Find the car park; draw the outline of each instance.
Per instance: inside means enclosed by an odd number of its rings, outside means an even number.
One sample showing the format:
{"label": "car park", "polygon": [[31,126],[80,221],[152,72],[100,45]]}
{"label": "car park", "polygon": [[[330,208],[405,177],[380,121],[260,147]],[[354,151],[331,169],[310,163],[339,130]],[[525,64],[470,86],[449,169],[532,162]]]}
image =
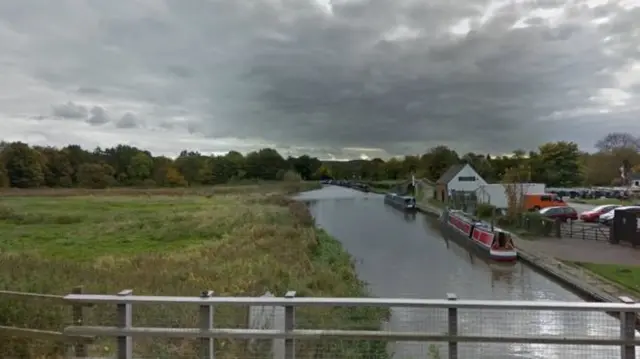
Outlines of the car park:
{"label": "car park", "polygon": [[544,208],[539,211],[540,214],[546,217],[554,219],[559,219],[565,222],[569,220],[578,220],[578,214],[576,210],[572,207],[566,206],[559,206],[557,207],[550,207]]}
{"label": "car park", "polygon": [[621,206],[614,209],[609,212],[604,214],[599,217],[598,222],[607,226],[610,226],[614,218],[616,210],[629,210],[640,211],[640,206]]}
{"label": "car park", "polygon": [[586,222],[597,223],[599,218],[603,215],[621,206],[613,204],[609,204],[607,205],[603,205],[599,206],[587,211],[582,212],[579,217],[582,221]]}

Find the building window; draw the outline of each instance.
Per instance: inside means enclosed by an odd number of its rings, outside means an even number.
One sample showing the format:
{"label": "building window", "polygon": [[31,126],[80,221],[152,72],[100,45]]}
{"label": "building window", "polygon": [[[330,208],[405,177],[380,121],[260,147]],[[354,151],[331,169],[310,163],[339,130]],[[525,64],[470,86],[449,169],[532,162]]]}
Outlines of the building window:
{"label": "building window", "polygon": [[640,181],[635,181],[635,186],[640,186]]}
{"label": "building window", "polygon": [[474,176],[459,176],[458,179],[458,181],[463,182],[471,182],[476,181],[476,177]]}

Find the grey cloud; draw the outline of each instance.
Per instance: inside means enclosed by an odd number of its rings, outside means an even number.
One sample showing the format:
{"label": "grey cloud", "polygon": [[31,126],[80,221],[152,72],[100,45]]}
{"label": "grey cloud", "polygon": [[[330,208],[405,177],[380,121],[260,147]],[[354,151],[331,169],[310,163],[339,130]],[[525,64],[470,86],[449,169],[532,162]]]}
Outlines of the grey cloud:
{"label": "grey cloud", "polygon": [[121,118],[116,124],[116,127],[126,129],[137,128],[141,126],[141,120],[135,115],[133,113],[127,112]]}
{"label": "grey cloud", "polygon": [[109,122],[110,122],[110,118],[107,112],[104,107],[98,106],[94,106],[90,111],[90,116],[87,120],[86,122],[92,125],[97,126],[103,125]]}
{"label": "grey cloud", "polygon": [[[610,127],[628,126],[628,131],[640,132],[631,107],[618,108],[607,114],[597,112],[604,106],[591,100],[601,96],[600,89],[619,87],[613,73],[640,57],[637,47],[640,42],[639,8],[627,10],[613,3],[595,8],[558,1],[533,2],[496,8],[497,3],[484,0],[443,1],[376,0],[334,1],[331,16],[312,1],[182,1],[130,2],[126,1],[90,2],[68,9],[42,0],[30,13],[22,2],[0,2],[0,20],[33,38],[34,43],[46,45],[49,67],[25,57],[21,62],[35,77],[55,88],[67,88],[87,96],[110,96],[116,102],[132,102],[152,108],[148,114],[131,108],[157,127],[205,134],[211,138],[230,137],[258,138],[287,147],[320,148],[317,153],[360,154],[340,149],[358,147],[383,149],[383,154],[416,153],[441,143],[466,151],[498,152],[533,147],[551,138],[575,140],[587,148]],[[538,8],[548,10],[565,5],[565,16],[552,21],[532,11]],[[448,30],[467,17],[471,30],[466,36],[452,34]],[[637,86],[629,85],[630,106],[640,100]],[[90,118],[108,122],[105,109]],[[50,27],[70,33],[67,37],[56,36]],[[552,117],[554,113],[569,114],[577,112],[589,115]],[[611,19],[596,26],[589,21],[606,17]],[[44,14],[50,15],[46,27],[37,19]],[[171,121],[171,117],[188,115],[189,121]],[[404,40],[393,39],[402,33],[409,34]],[[97,101],[112,110],[110,103]]]}
{"label": "grey cloud", "polygon": [[91,87],[79,87],[76,91],[80,94],[87,94],[91,95],[96,94],[100,94],[102,91],[99,89]]}
{"label": "grey cloud", "polygon": [[84,106],[78,105],[70,101],[64,104],[56,105],[52,106],[52,115],[58,117],[70,119],[83,119],[87,118],[88,114],[88,109]]}

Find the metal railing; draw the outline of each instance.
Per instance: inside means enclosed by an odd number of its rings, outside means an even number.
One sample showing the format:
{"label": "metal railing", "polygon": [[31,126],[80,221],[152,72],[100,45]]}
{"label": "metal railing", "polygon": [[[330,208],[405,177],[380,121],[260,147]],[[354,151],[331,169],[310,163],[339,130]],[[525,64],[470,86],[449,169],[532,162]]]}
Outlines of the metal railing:
{"label": "metal railing", "polygon": [[[0,325],[0,338],[10,337],[15,338],[25,338],[33,340],[41,340],[55,342],[63,342],[74,346],[75,350],[76,357],[86,357],[86,346],[93,341],[94,337],[81,335],[77,336],[66,334],[59,330],[46,330],[34,328],[27,328],[11,325]],[[64,295],[33,293],[4,290],[0,290],[0,297],[10,298],[22,301],[31,300],[44,300],[49,302],[45,305],[58,304],[69,304]],[[72,305],[72,322],[78,324],[82,323],[83,304],[79,304]],[[72,289],[72,294],[80,294],[84,291],[82,286],[77,286]],[[91,307],[91,304],[86,305]]]}
{"label": "metal railing", "polygon": [[[63,298],[71,305],[80,306],[108,304],[114,306],[118,324],[114,326],[85,326],[78,324],[64,328],[63,334],[68,336],[117,337],[117,359],[133,359],[133,339],[154,337],[169,338],[190,338],[199,340],[199,358],[214,359],[214,339],[280,340],[284,342],[282,352],[273,355],[278,359],[295,359],[297,341],[336,339],[343,340],[371,340],[389,342],[436,342],[447,343],[447,354],[450,359],[459,359],[458,348],[460,343],[512,343],[547,344],[591,345],[620,347],[620,359],[635,358],[635,346],[640,344],[635,335],[636,314],[640,311],[640,305],[626,297],[620,297],[621,303],[474,300],[458,300],[454,294],[449,294],[447,299],[326,298],[296,297],[296,292],[289,292],[283,297],[217,297],[211,292],[205,292],[199,297],[149,296],[133,295],[132,290],[125,290],[116,295],[70,294]],[[552,335],[524,335],[518,336],[465,334],[460,321],[460,310],[538,311],[596,312],[614,314],[620,318],[620,332],[607,337],[571,337],[563,333]],[[323,307],[436,308],[445,311],[446,332],[430,332],[426,330],[400,331],[316,329],[296,328],[296,309]],[[221,328],[214,326],[214,310],[219,305],[246,306],[271,306],[284,308],[284,324],[282,328],[269,329]],[[133,304],[172,304],[193,305],[199,307],[199,328],[137,327],[132,320]],[[76,353],[86,351],[76,349]]]}

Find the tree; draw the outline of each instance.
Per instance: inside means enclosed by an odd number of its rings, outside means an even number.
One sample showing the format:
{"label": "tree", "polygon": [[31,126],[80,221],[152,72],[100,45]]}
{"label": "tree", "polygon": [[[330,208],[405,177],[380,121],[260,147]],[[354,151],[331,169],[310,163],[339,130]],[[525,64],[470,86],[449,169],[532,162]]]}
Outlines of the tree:
{"label": "tree", "polygon": [[66,152],[57,149],[52,147],[47,147],[38,149],[44,159],[44,184],[49,187],[71,187],[73,184],[73,178],[74,170],[68,157]]}
{"label": "tree", "polygon": [[460,160],[457,153],[445,146],[438,146],[433,148],[421,157],[420,161],[422,166],[428,169],[427,175],[430,180],[435,181],[439,179],[451,166],[460,162]]}
{"label": "tree", "polygon": [[522,166],[514,166],[507,170],[503,179],[503,184],[505,188],[505,192],[507,199],[507,217],[511,222],[516,221],[525,210],[524,195],[525,193],[524,184],[528,175],[527,170]]}
{"label": "tree", "polygon": [[73,144],[60,149],[52,147],[32,147],[22,143],[0,142],[0,185],[25,188],[42,186],[55,187],[82,186],[96,188],[133,185],[158,186],[209,185],[221,184],[245,178],[268,180],[291,178],[287,173],[294,173],[304,179],[357,179],[365,181],[395,180],[402,181],[410,179],[411,175],[435,181],[453,164],[467,163],[473,166],[483,178],[491,182],[502,182],[516,170],[521,180],[546,183],[550,186],[566,186],[586,184],[607,185],[620,182],[620,166],[626,163],[628,168],[640,169],[640,153],[635,149],[624,144],[632,143],[628,135],[608,136],[606,150],[591,154],[579,151],[575,144],[564,142],[551,143],[540,146],[539,152],[533,151],[514,150],[512,154],[499,156],[469,152],[460,158],[455,151],[445,146],[439,146],[429,149],[423,156],[411,155],[384,160],[380,158],[345,161],[325,161],[306,155],[284,159],[274,148],[264,148],[250,153],[245,156],[234,150],[221,156],[203,154],[184,149],[176,159],[160,156],[153,156],[149,151],[126,145],[119,145],[108,148],[97,148],[90,151]]}
{"label": "tree", "polygon": [[175,165],[178,170],[190,185],[198,184],[202,184],[205,180],[210,181],[212,180],[211,171],[207,169],[208,163],[208,157],[202,155],[198,152],[182,151],[179,156],[175,161]]}
{"label": "tree", "polygon": [[621,184],[620,168],[624,163],[628,163],[628,166],[631,170],[635,166],[640,164],[640,154],[632,148],[619,148],[609,151],[600,152],[593,154],[582,154],[582,160],[585,176],[585,183],[588,185],[613,185],[613,183]]}
{"label": "tree", "polygon": [[3,165],[0,164],[0,188],[5,188],[10,186],[10,183],[6,170]]}
{"label": "tree", "polygon": [[38,187],[44,184],[45,179],[43,158],[39,152],[31,148],[27,144],[20,142],[16,142],[10,144],[4,148],[0,162],[4,164],[9,183],[11,187],[23,188]]}
{"label": "tree", "polygon": [[149,154],[142,152],[138,152],[128,161],[129,163],[126,170],[128,177],[132,183],[140,183],[150,178],[152,174],[154,164],[152,158]]}
{"label": "tree", "polygon": [[289,157],[288,161],[290,165],[294,172],[298,173],[303,179],[308,180],[312,178],[314,174],[321,166],[321,162],[317,158],[313,158],[307,155],[303,155],[297,158]]}
{"label": "tree", "polygon": [[385,178],[392,180],[405,179],[411,174],[403,172],[403,164],[396,158],[392,158],[385,162],[382,167],[384,171]]}
{"label": "tree", "polygon": [[579,186],[582,182],[583,176],[581,172],[580,159],[581,154],[576,143],[570,142],[559,141],[561,142],[552,142],[544,144],[539,147],[539,160],[544,164],[547,181],[547,185],[554,187],[566,187]]}
{"label": "tree", "polygon": [[614,132],[608,134],[603,138],[596,143],[595,147],[601,152],[612,151],[616,149],[628,148],[636,151],[636,152],[640,151],[640,138],[636,137],[629,133],[621,132]]}
{"label": "tree", "polygon": [[314,176],[315,177],[322,180],[325,179],[329,179],[333,178],[332,176],[331,169],[327,166],[323,164],[319,167]]}
{"label": "tree", "polygon": [[188,185],[186,180],[178,170],[175,167],[171,166],[166,168],[165,174],[164,185],[171,187],[184,187]]}
{"label": "tree", "polygon": [[102,163],[86,163],[79,166],[77,177],[81,187],[96,189],[103,189],[111,186],[115,184],[114,173],[115,175],[115,170],[110,165]]}
{"label": "tree", "polygon": [[258,178],[266,180],[277,180],[277,175],[279,170],[287,170],[289,167],[285,159],[274,149],[265,148],[258,151],[252,152],[246,156],[247,176],[251,178]]}

